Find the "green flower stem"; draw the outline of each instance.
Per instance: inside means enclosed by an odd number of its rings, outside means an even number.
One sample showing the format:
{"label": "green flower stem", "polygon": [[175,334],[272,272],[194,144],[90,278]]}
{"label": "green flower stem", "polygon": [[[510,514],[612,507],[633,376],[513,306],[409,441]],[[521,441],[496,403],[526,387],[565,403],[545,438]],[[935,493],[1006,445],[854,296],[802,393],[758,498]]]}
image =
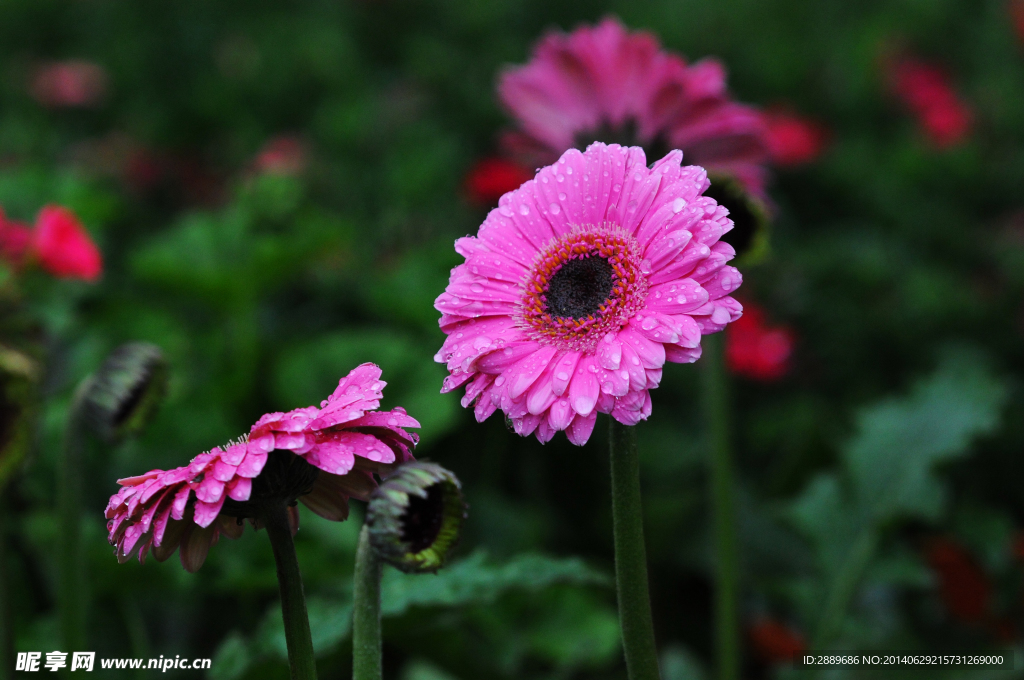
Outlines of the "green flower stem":
{"label": "green flower stem", "polygon": [[711,491],[716,553],[715,624],[718,680],[738,680],[740,667],[740,644],[738,614],[739,586],[734,477],[729,427],[727,380],[724,364],[723,337],[721,333],[704,337],[703,384],[705,416],[709,431]]}
{"label": "green flower stem", "polygon": [[353,629],[353,680],[382,680],[381,607],[381,585],[382,564],[371,546],[368,527],[364,524],[360,533],[356,559],[354,581]]}
{"label": "green flower stem", "polygon": [[316,680],[317,674],[315,659],[302,582],[286,508],[282,505],[274,509],[265,519],[266,527],[276,562],[291,680]]}
{"label": "green flower stem", "polygon": [[830,643],[840,629],[848,607],[867,568],[875,554],[878,543],[878,533],[874,526],[869,526],[861,532],[829,588],[821,618],[813,640],[815,648],[821,649]]}
{"label": "green flower stem", "polygon": [[660,680],[649,596],[640,486],[639,457],[634,427],[622,425],[611,416],[609,432],[615,561],[618,606],[624,653],[630,680]]}
{"label": "green flower stem", "polygon": [[82,459],[85,433],[82,415],[86,395],[91,385],[90,377],[79,386],[71,403],[65,426],[63,446],[58,477],[58,505],[61,527],[61,545],[59,551],[59,616],[63,643],[68,651],[85,651],[86,601],[86,583],[81,542]]}
{"label": "green flower stem", "polygon": [[0,491],[0,680],[12,680],[15,666],[15,657],[13,639],[13,629],[11,621],[11,608],[9,596],[9,581],[7,558],[7,510],[2,491]]}

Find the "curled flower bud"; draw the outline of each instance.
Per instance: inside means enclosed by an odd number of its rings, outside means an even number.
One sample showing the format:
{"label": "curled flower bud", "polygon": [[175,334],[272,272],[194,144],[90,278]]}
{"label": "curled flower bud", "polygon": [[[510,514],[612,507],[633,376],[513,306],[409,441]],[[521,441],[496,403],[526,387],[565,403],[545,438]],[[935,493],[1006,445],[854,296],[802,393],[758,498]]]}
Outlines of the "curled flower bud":
{"label": "curled flower bud", "polygon": [[369,529],[370,542],[380,558],[405,572],[435,572],[444,565],[450,551],[458,541],[466,515],[466,508],[459,481],[453,473],[438,465],[427,462],[411,462],[402,466],[372,493],[367,509],[366,524]]}
{"label": "curled flower bud", "polygon": [[168,374],[166,362],[160,349],[150,343],[134,342],[119,346],[111,353],[91,379],[84,397],[84,412],[86,421],[105,440],[112,443],[140,432],[154,415],[166,392]]}

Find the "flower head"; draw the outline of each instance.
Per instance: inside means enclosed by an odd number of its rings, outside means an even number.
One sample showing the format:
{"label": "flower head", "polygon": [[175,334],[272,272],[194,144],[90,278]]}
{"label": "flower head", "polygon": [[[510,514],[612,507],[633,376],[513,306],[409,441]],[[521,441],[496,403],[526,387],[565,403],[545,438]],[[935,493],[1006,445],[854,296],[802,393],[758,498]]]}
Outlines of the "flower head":
{"label": "flower head", "polygon": [[917,119],[919,125],[930,141],[937,148],[947,148],[964,140],[970,132],[973,114],[968,105],[962,101],[954,89],[947,74],[934,65],[912,57],[904,57],[891,63],[889,75],[890,85],[894,93]]}
{"label": "flower head", "polygon": [[770,155],[773,163],[778,166],[790,167],[802,165],[813,161],[820,155],[826,146],[828,135],[826,129],[814,121],[784,110],[777,110],[766,113],[767,138]]}
{"label": "flower head", "polygon": [[466,192],[473,203],[493,207],[502,195],[517,188],[533,177],[533,173],[521,164],[507,159],[491,157],[482,159],[473,166],[468,173],[464,181]]}
{"label": "flower head", "polygon": [[806,642],[800,632],[781,622],[767,617],[763,617],[751,624],[748,629],[748,634],[755,652],[762,661],[768,664],[780,664],[793,661],[806,650]]}
{"label": "flower head", "polygon": [[42,267],[55,276],[62,278],[75,278],[93,282],[101,275],[103,266],[101,254],[80,221],[69,209],[51,205],[43,208],[40,212],[36,222],[32,247]]}
{"label": "flower head", "polygon": [[719,331],[740,316],[742,307],[728,295],[741,284],[741,273],[726,263],[736,255],[733,247],[719,239],[733,227],[726,210],[702,193],[710,186],[703,168],[679,165],[683,154],[676,150],[649,168],[642,148],[594,143],[583,153],[573,148],[517,190],[506,194],[485,220],[476,237],[459,238],[455,248],[467,261],[452,270],[448,289],[435,301],[447,339],[434,359],[447,365],[450,375],[443,384],[445,393],[465,385],[464,407],[473,405],[479,422],[501,408],[521,435],[535,434],[544,443],[563,429],[574,444],[585,444],[593,429],[597,412],[608,413],[624,424],[634,425],[652,412],[649,390],[659,384],[664,362],[694,362],[700,355],[700,335]]}
{"label": "flower head", "polygon": [[451,472],[440,466],[429,462],[412,462],[401,466],[372,493],[367,509],[366,523],[369,530],[370,542],[379,557],[404,572],[435,572],[443,566],[451,550],[458,541],[466,514],[466,508],[459,481]]}
{"label": "flower head", "polygon": [[386,472],[412,458],[411,451],[419,438],[403,429],[420,425],[401,408],[385,412],[377,411],[384,385],[379,367],[364,363],[342,379],[333,394],[320,406],[264,415],[244,438],[196,457],[186,466],[167,471],[155,470],[137,477],[119,480],[123,488],[111,498],[106,510],[110,542],[115,545],[117,558],[123,562],[136,553],[142,562],[151,548],[158,561],[168,558],[180,545],[182,565],[189,571],[197,570],[222,533],[233,539],[242,533],[242,518],[249,518],[258,529],[269,506],[289,505],[294,529],[299,517],[292,506],[298,500],[320,516],[339,522],[347,518],[349,497],[367,500],[376,483],[372,473]]}
{"label": "flower head", "polygon": [[628,32],[619,21],[609,17],[596,26],[583,26],[568,34],[551,32],[539,42],[529,64],[504,71],[498,86],[499,98],[517,121],[521,132],[507,137],[506,142],[513,149],[532,152],[539,162],[548,163],[570,147],[584,148],[593,141],[641,146],[650,157],[659,158],[672,149],[682,149],[689,161],[702,166],[713,176],[730,176],[762,201],[767,157],[766,129],[760,112],[731,100],[726,89],[724,67],[712,58],[688,65],[681,56],[662,50],[656,36],[645,32]]}
{"label": "flower head", "polygon": [[44,64],[36,70],[31,85],[31,94],[42,105],[52,108],[92,107],[101,102],[107,90],[108,78],[104,68],[92,62],[76,60]]}
{"label": "flower head", "polygon": [[726,336],[725,356],[727,365],[732,373],[755,380],[766,381],[777,380],[785,375],[790,367],[793,346],[795,341],[793,332],[785,326],[770,326],[766,321],[764,309],[748,303],[744,307],[744,315],[727,329]]}
{"label": "flower head", "polygon": [[973,557],[959,542],[947,537],[936,537],[927,542],[924,555],[937,577],[940,594],[950,614],[956,619],[964,623],[977,624],[984,622],[989,617],[992,594],[992,586],[989,579]]}

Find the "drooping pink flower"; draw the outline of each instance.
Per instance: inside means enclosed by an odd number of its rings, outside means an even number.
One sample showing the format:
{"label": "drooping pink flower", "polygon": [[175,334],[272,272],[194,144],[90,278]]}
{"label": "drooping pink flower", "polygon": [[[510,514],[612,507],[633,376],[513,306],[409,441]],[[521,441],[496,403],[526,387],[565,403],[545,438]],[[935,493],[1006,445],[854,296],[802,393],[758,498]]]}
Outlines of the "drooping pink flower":
{"label": "drooping pink flower", "polygon": [[973,116],[970,108],[956,93],[947,74],[936,66],[912,57],[903,57],[890,63],[889,81],[891,89],[916,118],[919,125],[932,144],[938,148],[947,148],[964,140],[969,134]]}
{"label": "drooping pink flower", "polygon": [[717,332],[739,317],[742,308],[729,294],[741,284],[741,273],[726,264],[736,252],[719,238],[733,227],[726,210],[702,193],[710,186],[703,167],[681,167],[682,152],[674,151],[649,168],[642,148],[594,143],[583,153],[573,148],[515,191],[503,195],[498,208],[490,212],[476,236],[458,239],[456,249],[467,261],[452,270],[448,288],[435,302],[447,340],[434,358],[448,367],[444,393],[466,385],[463,406],[473,406],[479,422],[500,408],[523,436],[533,433],[544,443],[562,429],[577,446],[587,442],[599,411],[622,422],[633,426],[652,412],[649,390],[659,385],[664,362],[693,362],[701,355],[700,334]]}
{"label": "drooping pink flower", "polygon": [[517,188],[533,177],[533,172],[517,162],[503,158],[491,157],[482,159],[473,166],[467,174],[465,180],[465,190],[470,199],[475,203],[486,206],[494,206],[502,195]]}
{"label": "drooping pink flower", "polygon": [[532,60],[524,66],[505,70],[497,87],[501,101],[517,121],[520,131],[506,137],[506,145],[513,151],[534,153],[538,163],[549,163],[570,147],[584,148],[593,141],[642,146],[650,157],[659,158],[672,149],[682,149],[688,161],[704,167],[710,174],[731,176],[759,200],[764,200],[765,169],[768,153],[765,122],[759,111],[731,100],[726,88],[724,66],[711,58],[688,66],[681,56],[663,50],[654,34],[628,31],[615,18],[607,18],[596,26],[582,26],[569,34],[549,33],[537,44]]}
{"label": "drooping pink flower", "polygon": [[108,78],[104,69],[96,63],[80,60],[71,60],[45,64],[37,68],[31,82],[31,94],[42,105],[51,108],[70,108],[93,107],[101,102],[107,90]]}
{"label": "drooping pink flower", "polygon": [[270,139],[259,152],[255,160],[255,167],[258,172],[291,176],[301,174],[306,167],[306,149],[301,139],[287,134]]}
{"label": "drooping pink flower", "polygon": [[767,137],[769,150],[772,162],[777,166],[790,167],[806,164],[816,159],[824,149],[829,135],[824,127],[816,122],[784,110],[777,110],[766,113]]}
{"label": "drooping pink flower", "polygon": [[744,306],[744,315],[729,327],[726,333],[725,356],[727,367],[734,374],[760,381],[772,381],[783,377],[789,370],[793,347],[795,340],[792,330],[784,326],[772,326],[767,323],[764,310],[747,302]]}
{"label": "drooping pink flower", "polygon": [[26,225],[7,218],[0,207],[0,257],[13,266],[18,267],[22,265],[29,253],[32,240],[32,232]]}
{"label": "drooping pink flower", "polygon": [[110,498],[105,514],[108,520],[109,539],[121,563],[136,554],[142,563],[151,549],[158,560],[166,560],[179,546],[182,565],[191,573],[198,569],[222,534],[235,539],[242,533],[242,518],[248,518],[259,529],[263,509],[272,504],[287,504],[294,532],[299,518],[292,504],[296,499],[321,516],[337,522],[347,518],[349,497],[365,500],[377,485],[372,473],[381,474],[410,459],[419,437],[403,429],[420,425],[400,407],[390,411],[377,411],[385,382],[380,380],[381,370],[373,364],[362,364],[347,375],[320,408],[314,406],[262,416],[245,438],[196,457],[188,465],[167,471],[154,470],[140,476],[119,480],[123,488]]}
{"label": "drooping pink flower", "polygon": [[102,273],[103,266],[101,253],[79,220],[70,210],[59,206],[50,205],[44,207],[38,215],[33,236],[32,249],[43,268],[53,275],[62,278],[75,278],[94,282]]}

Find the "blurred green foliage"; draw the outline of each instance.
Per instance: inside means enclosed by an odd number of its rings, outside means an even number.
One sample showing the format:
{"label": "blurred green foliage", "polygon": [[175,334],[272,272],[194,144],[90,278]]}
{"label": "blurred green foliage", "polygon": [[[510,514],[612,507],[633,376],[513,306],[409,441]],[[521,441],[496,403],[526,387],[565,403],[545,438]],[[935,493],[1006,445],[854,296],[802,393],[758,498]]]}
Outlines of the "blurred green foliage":
{"label": "blurred green foliage", "polygon": [[[950,0],[846,3],[775,0],[600,2],[477,0],[218,1],[132,4],[114,1],[4,0],[0,2],[0,205],[12,217],[29,222],[44,203],[65,203],[80,216],[105,253],[105,278],[96,286],[30,275],[21,283],[41,361],[39,432],[18,480],[4,494],[17,650],[56,650],[54,481],[60,431],[73,388],[116,344],[137,339],[160,345],[173,367],[168,402],[142,438],[111,450],[95,444],[87,460],[85,533],[91,598],[90,643],[99,656],[217,656],[216,678],[282,677],[284,668],[273,561],[263,534],[220,543],[198,575],[187,575],[176,562],[117,565],[105,540],[102,510],[119,477],[176,465],[245,431],[261,413],[318,403],[352,365],[373,360],[384,369],[386,408],[402,405],[425,426],[418,456],[435,459],[462,477],[471,509],[461,560],[435,577],[387,576],[386,677],[407,680],[494,678],[608,679],[625,677],[615,634],[609,505],[603,427],[584,449],[514,437],[498,417],[477,425],[454,396],[438,394],[444,371],[431,360],[442,340],[432,305],[458,258],[451,242],[476,230],[486,211],[462,196],[461,179],[476,159],[493,153],[505,120],[492,91],[502,64],[523,62],[541,31],[617,14],[629,27],[654,29],[666,45],[694,59],[714,54],[725,62],[736,97],[761,106],[784,104],[827,125],[831,144],[816,164],[774,173],[773,259],[745,272],[744,294],[799,334],[794,369],[778,383],[733,382],[741,503],[744,623],[768,616],[838,648],[1003,646],[1019,642],[1024,619],[1022,567],[1012,548],[1024,521],[1024,405],[1018,392],[1024,361],[1024,59],[1005,1]],[[709,678],[712,556],[708,535],[705,454],[694,367],[668,366],[649,421],[640,427],[652,596],[665,680]],[[348,677],[347,602],[359,515],[338,526],[304,512],[297,541],[323,677]],[[934,150],[885,88],[884,56],[904,48],[945,66],[976,117],[970,139],[948,150]],[[923,538],[953,536],[976,558],[991,590],[985,622],[959,622],[943,601],[942,579],[925,557]],[[106,97],[92,109],[45,108],[29,94],[39,64],[64,59],[93,60],[109,74]],[[270,171],[256,161],[269,139],[296,138],[304,150],[300,171]],[[745,678],[787,675],[746,644]]]}

